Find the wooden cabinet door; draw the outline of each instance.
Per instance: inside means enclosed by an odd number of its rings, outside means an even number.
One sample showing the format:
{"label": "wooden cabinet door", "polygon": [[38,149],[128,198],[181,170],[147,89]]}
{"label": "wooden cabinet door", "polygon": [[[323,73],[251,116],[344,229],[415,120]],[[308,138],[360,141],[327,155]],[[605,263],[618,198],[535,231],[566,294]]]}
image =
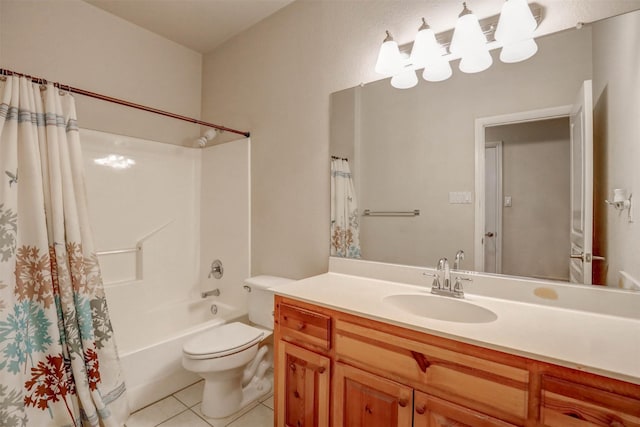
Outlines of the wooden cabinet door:
{"label": "wooden cabinet door", "polygon": [[515,427],[514,425],[457,405],[415,390],[414,403],[414,427]]}
{"label": "wooden cabinet door", "polygon": [[330,368],[330,359],[326,357],[299,347],[284,341],[277,342],[276,387],[276,427],[327,427],[329,422]]}
{"label": "wooden cabinet door", "polygon": [[333,404],[333,427],[412,427],[412,408],[413,392],[412,388],[397,383],[337,362],[335,366]]}

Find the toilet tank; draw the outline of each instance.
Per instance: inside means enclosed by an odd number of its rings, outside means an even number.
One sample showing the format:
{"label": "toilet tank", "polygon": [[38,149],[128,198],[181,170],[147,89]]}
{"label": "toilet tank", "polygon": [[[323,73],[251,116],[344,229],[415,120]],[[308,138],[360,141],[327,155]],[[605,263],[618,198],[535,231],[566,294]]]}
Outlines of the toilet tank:
{"label": "toilet tank", "polygon": [[273,313],[274,309],[274,292],[269,289],[274,288],[295,281],[287,278],[272,276],[262,275],[251,277],[245,280],[245,285],[249,287],[250,291],[248,295],[248,314],[249,320],[255,324],[262,326],[273,331],[274,323]]}

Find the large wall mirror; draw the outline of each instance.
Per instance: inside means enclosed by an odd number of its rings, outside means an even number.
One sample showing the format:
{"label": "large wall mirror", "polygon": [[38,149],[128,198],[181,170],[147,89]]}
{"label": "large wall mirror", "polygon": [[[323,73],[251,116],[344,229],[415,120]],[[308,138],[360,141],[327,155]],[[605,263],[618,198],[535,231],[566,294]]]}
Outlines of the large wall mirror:
{"label": "large wall mirror", "polygon": [[[618,209],[604,201],[614,199],[614,188],[634,205],[640,202],[640,10],[538,38],[539,52],[527,61],[514,64],[500,63],[494,50],[494,66],[478,74],[462,74],[453,62],[454,76],[439,84],[422,81],[414,88],[403,90],[392,88],[387,78],[331,94],[332,216],[332,255],[433,268],[441,256],[452,260],[460,249],[466,253],[460,269],[572,282],[589,283],[640,290],[640,210]],[[593,162],[583,171],[581,163],[585,155],[575,141],[593,132]],[[573,240],[580,231],[592,248]],[[592,197],[593,207],[584,213],[580,207]],[[580,108],[586,109],[584,116],[574,116]]]}

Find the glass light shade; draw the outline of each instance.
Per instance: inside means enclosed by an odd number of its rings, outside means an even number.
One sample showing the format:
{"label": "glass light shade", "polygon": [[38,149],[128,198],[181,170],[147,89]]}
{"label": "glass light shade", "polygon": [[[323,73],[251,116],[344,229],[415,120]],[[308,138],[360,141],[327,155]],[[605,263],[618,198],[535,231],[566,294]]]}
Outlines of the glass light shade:
{"label": "glass light shade", "polygon": [[413,87],[417,85],[418,79],[415,71],[413,68],[407,67],[400,73],[396,75],[391,78],[391,84],[394,88],[401,89],[408,89]]}
{"label": "glass light shade", "polygon": [[385,40],[381,46],[379,52],[375,68],[375,71],[380,74],[387,76],[395,75],[402,71],[403,66],[403,62],[398,45],[394,40]]}
{"label": "glass light shade", "polygon": [[416,68],[424,68],[428,62],[433,62],[433,58],[437,58],[442,56],[442,50],[436,39],[433,29],[421,29],[416,36],[412,49],[410,57],[410,61],[414,66]]}
{"label": "glass light shade", "polygon": [[472,54],[467,55],[462,57],[459,64],[459,68],[461,72],[468,73],[476,73],[481,72],[489,68],[492,64],[493,60],[489,52],[485,49],[486,50],[479,50]]}
{"label": "glass light shade", "polygon": [[505,46],[509,44],[532,38],[537,25],[537,23],[530,9],[526,0],[507,0],[503,6],[494,36],[494,38]]}
{"label": "glass light shade", "polygon": [[468,55],[476,54],[478,50],[487,51],[487,40],[483,33],[476,16],[470,13],[468,13],[459,17],[456,23],[452,39],[449,47],[452,54],[463,58]]}
{"label": "glass light shade", "polygon": [[439,61],[436,61],[426,64],[422,75],[423,79],[429,81],[434,82],[438,82],[446,80],[452,76],[452,70],[450,64],[447,60],[442,57]]}
{"label": "glass light shade", "polygon": [[514,63],[523,61],[532,57],[537,51],[538,47],[534,39],[531,38],[516,42],[506,45],[501,49],[500,58],[501,61],[507,63]]}

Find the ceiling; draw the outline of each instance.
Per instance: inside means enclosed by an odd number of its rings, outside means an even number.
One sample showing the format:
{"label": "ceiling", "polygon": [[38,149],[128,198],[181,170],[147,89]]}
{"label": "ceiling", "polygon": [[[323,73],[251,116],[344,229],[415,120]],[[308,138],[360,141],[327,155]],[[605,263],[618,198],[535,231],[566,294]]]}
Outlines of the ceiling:
{"label": "ceiling", "polygon": [[[291,3],[294,0],[83,0],[130,22],[200,53],[209,53],[226,41]],[[528,0],[529,4],[540,8],[543,18],[540,26],[536,31],[538,36],[569,28],[580,22],[589,22],[640,8],[640,0]],[[404,9],[410,11],[416,9],[410,7],[411,3],[418,3],[428,11],[429,23],[436,32],[453,29],[454,18],[460,11],[461,0],[367,0],[374,7],[378,4],[394,4],[400,16]],[[472,10],[480,18],[496,15],[505,0],[473,0]],[[415,26],[407,26],[411,31],[405,35],[394,26],[393,33],[397,40],[410,40],[415,30]],[[309,0],[313,1],[340,1],[345,2],[366,0]]]}
{"label": "ceiling", "polygon": [[292,2],[294,0],[85,0],[86,2],[195,51],[202,53],[209,53],[225,41],[255,24]]}

